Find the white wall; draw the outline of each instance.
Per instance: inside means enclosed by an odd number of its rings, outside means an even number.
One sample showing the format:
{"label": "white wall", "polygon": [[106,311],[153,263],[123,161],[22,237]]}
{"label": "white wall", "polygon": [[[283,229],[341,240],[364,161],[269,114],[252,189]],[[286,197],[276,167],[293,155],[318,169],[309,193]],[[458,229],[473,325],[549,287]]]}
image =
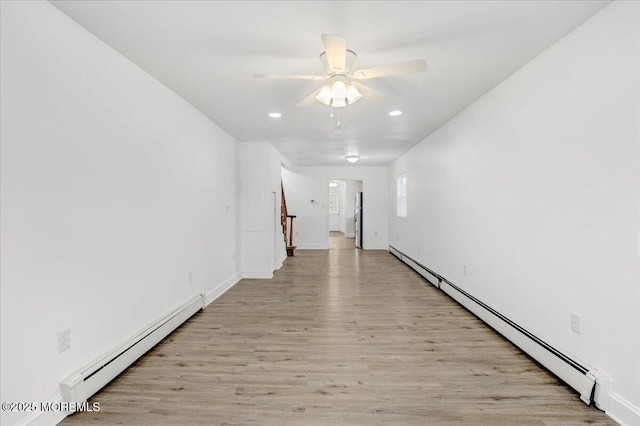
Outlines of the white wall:
{"label": "white wall", "polygon": [[[610,376],[614,384],[609,414],[630,424],[639,424],[640,393],[640,378],[639,165],[639,3],[616,1],[506,80],[398,160],[390,168],[391,201],[389,205],[391,244],[428,266],[552,344]],[[408,173],[408,215],[405,220],[395,217],[395,178],[402,173]],[[570,331],[570,312],[582,315],[582,336]],[[469,267],[465,277],[463,264]]]}
{"label": "white wall", "polygon": [[[72,372],[104,353],[198,292],[211,293],[236,281],[239,269],[236,259],[235,140],[187,103],[46,2],[1,2],[1,221],[2,228],[1,303],[1,401],[48,401],[60,397],[59,382]],[[57,350],[57,331],[71,328],[71,349],[60,354]],[[2,412],[1,423],[9,426],[25,418],[29,413]]]}
{"label": "white wall", "polygon": [[289,213],[297,215],[294,227],[297,234],[294,238],[294,244],[301,249],[328,249],[329,245],[328,224],[328,183],[330,179],[339,180],[361,180],[364,197],[364,217],[363,221],[364,229],[363,236],[365,249],[388,249],[388,196],[387,167],[370,167],[346,166],[344,167],[305,167],[284,169],[282,175]]}
{"label": "white wall", "polygon": [[337,181],[340,189],[340,232],[342,232],[346,237],[347,217],[352,209],[351,204],[352,203],[348,203],[346,190],[347,186],[347,181]]}

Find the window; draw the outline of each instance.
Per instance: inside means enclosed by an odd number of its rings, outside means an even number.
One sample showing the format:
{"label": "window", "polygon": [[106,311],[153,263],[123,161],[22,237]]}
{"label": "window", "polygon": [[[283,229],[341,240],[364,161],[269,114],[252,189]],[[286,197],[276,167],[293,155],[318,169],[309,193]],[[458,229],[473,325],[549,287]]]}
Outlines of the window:
{"label": "window", "polygon": [[407,194],[406,189],[407,181],[407,177],[406,173],[397,177],[397,217],[407,217]]}
{"label": "window", "polygon": [[340,193],[331,191],[330,193],[329,200],[329,213],[332,214],[339,214],[339,194]]}

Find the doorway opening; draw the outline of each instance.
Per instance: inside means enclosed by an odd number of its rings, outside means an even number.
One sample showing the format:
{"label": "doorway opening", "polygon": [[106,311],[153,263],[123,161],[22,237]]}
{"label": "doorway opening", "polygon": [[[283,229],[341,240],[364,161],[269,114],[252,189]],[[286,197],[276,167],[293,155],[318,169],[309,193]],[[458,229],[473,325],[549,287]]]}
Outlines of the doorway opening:
{"label": "doorway opening", "polygon": [[330,179],[328,185],[329,196],[328,199],[328,214],[329,218],[328,222],[329,244],[330,249],[349,249],[362,248],[363,202],[362,188],[363,184],[361,180]]}

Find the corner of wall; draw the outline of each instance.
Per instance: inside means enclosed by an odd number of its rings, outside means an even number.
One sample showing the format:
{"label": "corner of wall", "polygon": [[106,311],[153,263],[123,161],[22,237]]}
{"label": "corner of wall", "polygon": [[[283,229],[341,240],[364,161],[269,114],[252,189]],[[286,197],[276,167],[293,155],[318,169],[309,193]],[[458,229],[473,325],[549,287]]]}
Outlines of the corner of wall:
{"label": "corner of wall", "polygon": [[210,290],[206,292],[205,297],[205,307],[210,304],[218,298],[240,281],[242,277],[242,273],[238,272],[232,276],[227,279]]}

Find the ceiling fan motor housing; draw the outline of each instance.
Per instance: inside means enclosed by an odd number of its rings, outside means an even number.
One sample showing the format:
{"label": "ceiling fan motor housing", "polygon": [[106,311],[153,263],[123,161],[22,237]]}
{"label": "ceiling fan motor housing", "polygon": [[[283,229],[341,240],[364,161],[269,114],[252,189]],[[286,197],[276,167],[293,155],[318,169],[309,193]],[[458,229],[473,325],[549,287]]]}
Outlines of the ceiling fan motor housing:
{"label": "ceiling fan motor housing", "polygon": [[357,56],[355,52],[347,49],[346,51],[345,70],[336,70],[331,68],[328,62],[327,57],[327,52],[322,52],[319,57],[324,69],[325,74],[332,76],[335,75],[345,75],[349,74],[354,70],[354,66],[357,60]]}

